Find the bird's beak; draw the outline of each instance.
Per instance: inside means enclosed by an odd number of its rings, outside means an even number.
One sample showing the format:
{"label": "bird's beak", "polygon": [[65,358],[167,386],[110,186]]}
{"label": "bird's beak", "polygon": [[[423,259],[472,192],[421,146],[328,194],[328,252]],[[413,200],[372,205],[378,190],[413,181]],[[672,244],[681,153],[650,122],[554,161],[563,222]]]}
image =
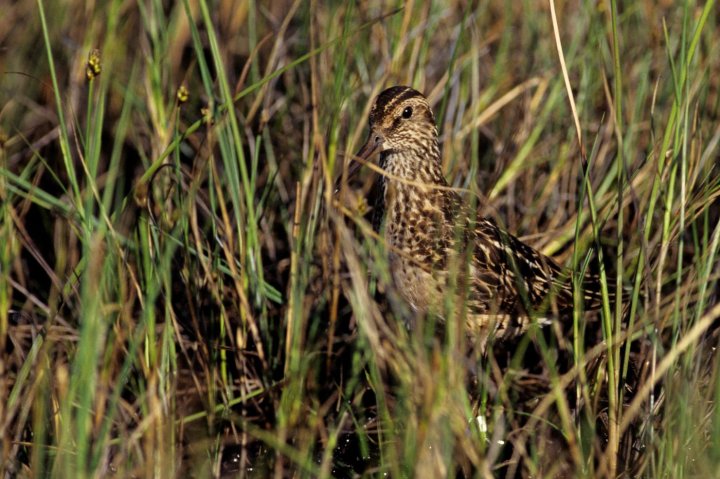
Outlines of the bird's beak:
{"label": "bird's beak", "polygon": [[[347,172],[346,181],[351,179],[360,169],[364,162],[368,162],[377,153],[381,150],[383,139],[381,134],[371,129],[371,130],[365,143],[358,152],[358,153],[351,158],[350,161]],[[335,188],[336,193],[339,191],[342,180],[342,175],[336,183]]]}

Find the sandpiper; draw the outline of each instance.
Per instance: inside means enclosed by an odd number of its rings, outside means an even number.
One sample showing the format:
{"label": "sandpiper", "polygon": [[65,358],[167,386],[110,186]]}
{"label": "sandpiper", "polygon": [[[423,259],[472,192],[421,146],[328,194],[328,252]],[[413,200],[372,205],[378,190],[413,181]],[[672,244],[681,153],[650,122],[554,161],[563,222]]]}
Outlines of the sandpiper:
{"label": "sandpiper", "polygon": [[[396,86],[379,93],[369,115],[369,136],[356,157],[366,162],[378,154],[382,170],[382,202],[384,209],[384,238],[388,249],[390,266],[397,291],[415,312],[422,314],[433,313],[443,319],[443,307],[450,293],[466,305],[465,328],[470,338],[484,347],[488,338],[507,339],[524,333],[534,321],[542,325],[571,312],[573,308],[573,289],[570,272],[562,268],[554,261],[498,227],[495,221],[469,208],[456,191],[449,187],[442,172],[438,133],[433,113],[427,99],[419,92],[407,86]],[[582,283],[585,310],[601,307],[601,295],[597,277],[586,277]],[[357,170],[360,164],[356,162],[350,170]]]}

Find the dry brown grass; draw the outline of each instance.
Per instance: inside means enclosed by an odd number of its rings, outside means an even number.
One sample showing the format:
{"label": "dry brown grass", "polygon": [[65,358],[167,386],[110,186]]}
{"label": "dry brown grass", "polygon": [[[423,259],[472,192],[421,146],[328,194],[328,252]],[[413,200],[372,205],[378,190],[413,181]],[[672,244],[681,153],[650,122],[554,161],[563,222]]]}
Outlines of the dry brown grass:
{"label": "dry brown grass", "polygon": [[[376,2],[327,5],[316,1],[136,3],[119,0],[103,6],[78,2],[0,3],[0,287],[0,471],[7,476],[153,476],[350,477],[354,475],[504,477],[710,477],[720,456],[716,346],[720,176],[717,167],[719,72],[717,9],[710,4],[638,1],[627,5],[557,3],[558,30],[583,140],[580,146],[561,71],[548,2],[410,3],[399,9]],[[580,321],[496,347],[488,357],[467,352],[454,320],[445,328],[421,321],[411,332],[402,323],[412,316],[393,290],[383,243],[369,225],[371,170],[335,196],[332,185],[364,135],[372,96],[391,84],[410,84],[428,95],[439,119],[447,179],[506,227],[567,266],[605,267],[610,292],[619,283],[634,294],[621,310],[612,303],[596,322]],[[87,81],[87,57],[95,47],[101,51],[101,74]],[[189,91],[185,104],[175,96],[182,85]]]}

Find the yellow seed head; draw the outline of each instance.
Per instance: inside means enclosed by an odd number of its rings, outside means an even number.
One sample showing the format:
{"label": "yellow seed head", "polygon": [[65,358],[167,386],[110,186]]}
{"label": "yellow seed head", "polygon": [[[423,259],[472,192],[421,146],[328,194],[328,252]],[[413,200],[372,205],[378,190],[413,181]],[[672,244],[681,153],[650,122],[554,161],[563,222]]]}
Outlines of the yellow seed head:
{"label": "yellow seed head", "polygon": [[177,101],[181,104],[185,103],[188,101],[189,97],[189,92],[187,88],[183,85],[181,85],[178,90],[177,93]]}
{"label": "yellow seed head", "polygon": [[101,57],[99,49],[92,49],[88,57],[88,60],[86,68],[86,76],[88,81],[92,81],[94,78],[100,74],[102,70],[101,63]]}

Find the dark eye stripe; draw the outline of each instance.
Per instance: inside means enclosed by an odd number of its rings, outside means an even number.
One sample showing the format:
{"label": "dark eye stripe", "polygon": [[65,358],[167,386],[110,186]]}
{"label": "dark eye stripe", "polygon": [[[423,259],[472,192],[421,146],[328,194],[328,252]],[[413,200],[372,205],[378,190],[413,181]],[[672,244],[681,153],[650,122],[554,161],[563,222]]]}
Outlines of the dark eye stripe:
{"label": "dark eye stripe", "polygon": [[403,121],[401,117],[397,117],[395,118],[394,118],[391,126],[390,127],[390,131],[395,130],[398,128],[399,128],[401,122]]}
{"label": "dark eye stripe", "polygon": [[423,95],[419,92],[409,87],[403,86],[395,86],[387,89],[380,93],[377,98],[374,106],[370,114],[370,123],[378,123],[384,117],[389,114],[394,114],[396,107],[409,99],[417,97],[423,99]]}

